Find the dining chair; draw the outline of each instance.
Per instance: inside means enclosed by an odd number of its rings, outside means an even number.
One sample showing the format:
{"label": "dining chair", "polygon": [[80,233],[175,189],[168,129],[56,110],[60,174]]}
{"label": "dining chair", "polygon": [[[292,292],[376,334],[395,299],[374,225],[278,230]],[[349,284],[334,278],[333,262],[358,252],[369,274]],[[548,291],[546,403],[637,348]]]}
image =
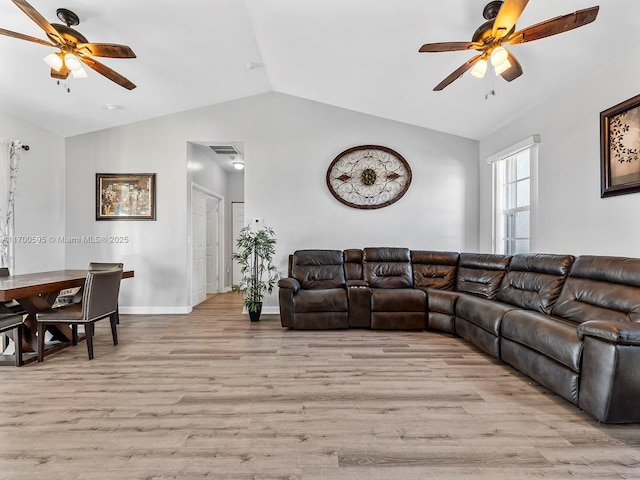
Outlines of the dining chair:
{"label": "dining chair", "polygon": [[48,310],[36,313],[38,344],[37,353],[38,361],[42,363],[44,355],[44,339],[45,327],[50,324],[70,324],[72,328],[72,344],[77,345],[78,336],[77,331],[78,325],[84,325],[89,360],[93,359],[93,344],[94,322],[109,317],[114,345],[118,345],[116,319],[119,289],[123,271],[119,269],[113,270],[101,270],[89,271],[85,281],[82,302],[78,304],[72,304],[68,306]]}
{"label": "dining chair", "polygon": [[[20,315],[20,322],[23,315],[27,314],[26,310],[17,302],[14,300],[4,302],[0,302],[0,318],[2,319],[14,315]],[[0,267],[0,278],[5,278],[10,276],[10,270],[6,267]],[[9,345],[9,338],[4,334],[0,344],[3,352]],[[12,329],[11,327],[4,329],[0,328],[0,334]],[[0,321],[0,326],[4,324]]]}
{"label": "dining chair", "polygon": [[[16,314],[23,315],[27,313],[24,309],[19,303],[14,300],[10,301],[0,303],[0,315],[12,314]],[[10,270],[6,267],[0,267],[0,278],[10,277]]]}
{"label": "dining chair", "polygon": [[[116,263],[94,262],[90,262],[89,267],[89,271],[97,271],[118,269],[122,270],[124,266],[123,263]],[[118,324],[120,323],[119,310],[119,305],[116,308],[116,323]]]}
{"label": "dining chair", "polygon": [[[83,289],[81,286],[74,294],[70,295],[60,296],[56,299],[56,303],[64,305],[65,304],[76,304],[81,303],[83,296]],[[123,263],[90,262],[88,271],[97,271],[119,269],[123,269]],[[116,311],[116,323],[119,324],[119,308]]]}
{"label": "dining chair", "polygon": [[22,337],[23,319],[22,315],[9,314],[0,316],[0,334],[14,329],[14,336],[13,338],[15,346],[14,356],[15,358],[15,366],[20,367],[22,364]]}

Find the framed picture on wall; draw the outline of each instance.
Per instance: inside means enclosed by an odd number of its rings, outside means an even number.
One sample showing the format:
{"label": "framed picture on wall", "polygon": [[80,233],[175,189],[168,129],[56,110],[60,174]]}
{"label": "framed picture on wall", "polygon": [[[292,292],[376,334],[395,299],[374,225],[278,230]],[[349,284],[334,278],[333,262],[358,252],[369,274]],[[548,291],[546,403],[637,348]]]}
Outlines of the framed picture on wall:
{"label": "framed picture on wall", "polygon": [[96,173],[96,220],[156,220],[156,173],[130,174]]}
{"label": "framed picture on wall", "polygon": [[601,198],[624,194],[640,192],[640,95],[639,95],[604,111],[600,115],[601,145]]}

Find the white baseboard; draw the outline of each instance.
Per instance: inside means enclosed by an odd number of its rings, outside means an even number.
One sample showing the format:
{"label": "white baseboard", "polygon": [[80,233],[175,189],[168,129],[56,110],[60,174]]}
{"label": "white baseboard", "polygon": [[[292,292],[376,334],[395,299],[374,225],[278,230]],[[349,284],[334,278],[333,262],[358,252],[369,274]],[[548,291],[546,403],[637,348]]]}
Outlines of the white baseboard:
{"label": "white baseboard", "polygon": [[[155,307],[126,307],[120,306],[119,310],[121,314],[138,315],[177,315],[188,314],[192,312],[192,306],[179,307],[177,306]],[[263,306],[261,314],[276,315],[280,313],[278,306]],[[242,313],[248,314],[246,307],[243,307]]]}
{"label": "white baseboard", "polygon": [[[261,309],[261,314],[268,314],[266,315],[273,314],[278,314],[280,313],[279,308],[278,306],[263,306],[262,311]],[[242,313],[244,314],[248,314],[248,311],[246,307],[243,307]]]}
{"label": "white baseboard", "polygon": [[171,314],[175,315],[188,314],[192,312],[192,306],[177,307],[179,306],[153,307],[119,307],[119,311],[121,314],[140,315],[160,315]]}

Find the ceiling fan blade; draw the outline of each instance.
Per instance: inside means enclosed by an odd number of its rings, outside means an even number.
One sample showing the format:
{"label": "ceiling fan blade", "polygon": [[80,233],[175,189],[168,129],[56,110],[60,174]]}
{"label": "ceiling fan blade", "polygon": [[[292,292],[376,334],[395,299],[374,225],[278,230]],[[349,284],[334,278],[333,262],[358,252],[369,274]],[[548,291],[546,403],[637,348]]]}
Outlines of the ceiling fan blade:
{"label": "ceiling fan blade", "polygon": [[25,0],[13,0],[13,3],[17,6],[39,26],[44,30],[51,39],[60,45],[64,45],[65,41],[59,33],[38,11]]}
{"label": "ceiling fan blade", "polygon": [[20,39],[32,42],[51,47],[57,47],[54,43],[43,40],[38,38],[7,30],[0,28],[0,35],[5,35],[11,37]]}
{"label": "ceiling fan blade", "polygon": [[573,13],[553,18],[523,29],[512,34],[509,38],[506,43],[511,44],[518,44],[540,39],[568,31],[583,26],[592,22],[596,19],[599,10],[599,6],[595,6],[587,9],[579,10]]}
{"label": "ceiling fan blade", "polygon": [[115,58],[136,58],[135,54],[131,48],[125,45],[98,43],[81,43],[75,46],[79,52],[93,56]]}
{"label": "ceiling fan blade", "polygon": [[514,26],[522,13],[528,2],[528,0],[505,0],[500,9],[495,19],[492,29],[492,35],[495,39],[499,39],[507,35]]}
{"label": "ceiling fan blade", "polygon": [[129,90],[136,88],[136,85],[126,78],[112,69],[90,57],[82,56],[80,58],[86,65],[107,78],[112,81]]}
{"label": "ceiling fan blade", "polygon": [[479,61],[485,54],[479,54],[469,60],[464,64],[457,69],[448,76],[433,89],[435,91],[440,91],[464,74],[468,70],[472,68],[478,60]]}
{"label": "ceiling fan blade", "polygon": [[508,60],[511,65],[509,68],[500,74],[506,81],[510,82],[521,76],[523,72],[522,68],[520,64],[514,55],[509,51]]}
{"label": "ceiling fan blade", "polygon": [[418,51],[422,53],[429,52],[441,52],[456,51],[474,49],[479,49],[483,47],[483,44],[478,42],[441,42],[437,43],[432,43],[423,45]]}

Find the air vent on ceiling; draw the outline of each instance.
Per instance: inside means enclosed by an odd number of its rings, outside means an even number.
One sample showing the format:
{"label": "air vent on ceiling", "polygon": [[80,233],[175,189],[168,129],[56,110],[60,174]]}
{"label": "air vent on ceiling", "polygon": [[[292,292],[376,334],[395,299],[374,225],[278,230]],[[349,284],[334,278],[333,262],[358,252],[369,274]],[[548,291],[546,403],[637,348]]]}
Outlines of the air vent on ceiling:
{"label": "air vent on ceiling", "polygon": [[241,154],[239,152],[234,146],[230,145],[211,145],[210,147],[216,154],[225,155],[237,155]]}

